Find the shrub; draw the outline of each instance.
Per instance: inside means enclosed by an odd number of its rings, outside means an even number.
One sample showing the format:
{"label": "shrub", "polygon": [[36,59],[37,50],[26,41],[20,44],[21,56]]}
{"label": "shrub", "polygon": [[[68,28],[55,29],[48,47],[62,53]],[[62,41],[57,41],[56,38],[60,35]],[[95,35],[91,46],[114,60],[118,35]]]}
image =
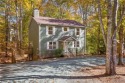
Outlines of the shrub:
{"label": "shrub", "polygon": [[63,57],[63,49],[57,49],[54,51],[54,55],[57,57]]}

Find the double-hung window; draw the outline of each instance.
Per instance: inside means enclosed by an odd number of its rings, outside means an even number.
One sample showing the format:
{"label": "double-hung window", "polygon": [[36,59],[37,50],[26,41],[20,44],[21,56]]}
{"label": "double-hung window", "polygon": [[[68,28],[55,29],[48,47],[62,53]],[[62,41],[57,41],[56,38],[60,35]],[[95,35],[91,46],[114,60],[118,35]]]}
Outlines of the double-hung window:
{"label": "double-hung window", "polygon": [[47,26],[46,30],[48,31],[46,31],[47,35],[54,35],[55,33],[55,27],[53,26]]}
{"label": "double-hung window", "polygon": [[80,47],[80,43],[81,42],[77,41],[74,43],[74,47]]}
{"label": "double-hung window", "polygon": [[69,27],[62,27],[62,30],[65,32],[69,30]]}
{"label": "double-hung window", "polygon": [[80,35],[80,28],[76,28],[76,34],[77,36]]}
{"label": "double-hung window", "polygon": [[48,42],[47,46],[49,50],[52,50],[57,49],[57,42]]}
{"label": "double-hung window", "polygon": [[50,26],[48,28],[48,34],[51,35],[53,34],[53,28],[54,27]]}

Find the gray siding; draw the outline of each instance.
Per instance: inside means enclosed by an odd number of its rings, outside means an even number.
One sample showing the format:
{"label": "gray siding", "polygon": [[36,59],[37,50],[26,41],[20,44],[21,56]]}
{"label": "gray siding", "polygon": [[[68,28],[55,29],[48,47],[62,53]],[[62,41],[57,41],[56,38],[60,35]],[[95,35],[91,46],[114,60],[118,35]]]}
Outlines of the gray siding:
{"label": "gray siding", "polygon": [[33,42],[33,47],[34,55],[36,55],[39,47],[39,26],[32,18],[29,28],[29,40],[32,44]]}
{"label": "gray siding", "polygon": [[62,31],[62,27],[58,26],[55,26],[55,35],[50,36],[46,35],[46,25],[40,25],[39,28],[39,49],[40,55],[45,55],[49,54],[49,51],[51,50],[47,50],[47,42],[50,41],[59,41],[57,40],[64,36],[72,36],[80,42],[81,47],[78,48],[78,52],[81,53],[83,53],[84,49],[84,29],[81,28],[81,35],[80,36],[76,36],[75,33],[75,28],[73,27],[69,27],[69,31],[65,32]]}

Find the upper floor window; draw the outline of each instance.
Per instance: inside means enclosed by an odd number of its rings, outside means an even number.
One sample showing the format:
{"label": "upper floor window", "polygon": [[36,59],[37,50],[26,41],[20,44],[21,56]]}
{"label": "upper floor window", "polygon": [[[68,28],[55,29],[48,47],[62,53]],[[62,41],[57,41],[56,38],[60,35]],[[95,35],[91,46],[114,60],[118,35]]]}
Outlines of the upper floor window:
{"label": "upper floor window", "polygon": [[51,50],[52,50],[57,48],[57,42],[48,42],[47,48]]}
{"label": "upper floor window", "polygon": [[69,28],[67,27],[63,27],[62,30],[64,31],[68,31]]}
{"label": "upper floor window", "polygon": [[80,35],[80,28],[76,28],[76,35]]}
{"label": "upper floor window", "polygon": [[53,26],[47,26],[47,32],[46,30],[47,35],[54,35],[55,33],[55,27]]}
{"label": "upper floor window", "polygon": [[54,27],[50,26],[48,28],[48,34],[52,35],[53,33],[53,28]]}

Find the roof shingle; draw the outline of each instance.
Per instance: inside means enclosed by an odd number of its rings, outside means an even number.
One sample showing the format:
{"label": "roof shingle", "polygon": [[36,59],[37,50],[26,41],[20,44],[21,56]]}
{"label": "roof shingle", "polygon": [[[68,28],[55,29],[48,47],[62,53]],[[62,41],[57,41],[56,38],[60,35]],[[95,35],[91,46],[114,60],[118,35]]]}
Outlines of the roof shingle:
{"label": "roof shingle", "polygon": [[86,27],[84,25],[80,23],[73,20],[66,20],[58,19],[47,17],[40,17],[42,16],[35,18],[34,16],[33,19],[39,24],[43,24],[52,25],[65,26],[79,27]]}

